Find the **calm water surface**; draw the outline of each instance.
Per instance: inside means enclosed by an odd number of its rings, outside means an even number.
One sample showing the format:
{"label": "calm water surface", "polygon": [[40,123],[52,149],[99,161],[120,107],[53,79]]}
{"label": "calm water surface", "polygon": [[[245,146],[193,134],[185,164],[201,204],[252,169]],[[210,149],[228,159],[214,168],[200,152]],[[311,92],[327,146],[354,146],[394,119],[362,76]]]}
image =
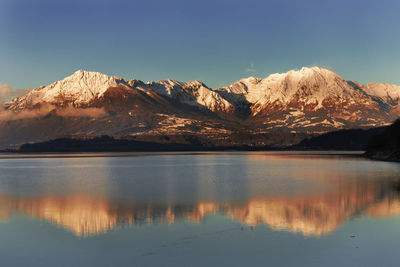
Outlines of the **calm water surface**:
{"label": "calm water surface", "polygon": [[147,153],[125,154],[15,155],[0,154],[0,266],[252,266],[400,266],[400,164],[372,161],[349,155],[286,153],[234,153]]}

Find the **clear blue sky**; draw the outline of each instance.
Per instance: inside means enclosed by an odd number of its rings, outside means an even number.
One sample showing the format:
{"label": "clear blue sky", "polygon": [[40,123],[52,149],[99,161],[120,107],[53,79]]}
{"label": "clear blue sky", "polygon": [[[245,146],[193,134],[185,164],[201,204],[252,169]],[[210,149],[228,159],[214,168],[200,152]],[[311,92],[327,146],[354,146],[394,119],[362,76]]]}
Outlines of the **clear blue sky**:
{"label": "clear blue sky", "polygon": [[0,83],[7,83],[15,89],[45,85],[68,76],[78,69],[93,70],[130,79],[134,78],[146,81],[170,78],[178,80],[201,80],[213,88],[228,84],[247,76],[265,77],[268,73],[285,72],[291,69],[314,65],[330,68],[345,78],[363,82],[386,82],[400,84],[400,1],[340,0],[266,0],[262,1],[250,0],[205,0],[199,1],[159,0],[126,1],[118,0],[0,0]]}

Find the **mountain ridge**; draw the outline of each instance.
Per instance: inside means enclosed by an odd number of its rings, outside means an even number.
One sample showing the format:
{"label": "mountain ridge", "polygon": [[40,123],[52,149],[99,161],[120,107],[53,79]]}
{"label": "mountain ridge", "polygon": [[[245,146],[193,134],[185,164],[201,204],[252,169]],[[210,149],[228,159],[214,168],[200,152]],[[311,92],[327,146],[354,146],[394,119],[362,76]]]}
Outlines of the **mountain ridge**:
{"label": "mountain ridge", "polygon": [[[319,101],[315,108],[321,108],[323,97],[332,94],[340,96],[349,92],[348,87],[356,87],[356,91],[362,90],[362,94],[377,97],[383,99],[387,102],[397,102],[400,98],[400,85],[377,83],[369,83],[364,85],[358,82],[346,81],[334,72],[318,67],[304,67],[299,70],[291,70],[285,73],[276,73],[268,75],[264,78],[249,77],[241,79],[228,86],[214,89],[209,88],[201,81],[182,82],[169,79],[165,80],[145,82],[136,79],[128,80],[115,76],[111,76],[94,71],[78,70],[64,79],[53,83],[47,86],[41,86],[34,89],[24,96],[15,98],[5,104],[8,109],[18,110],[18,103],[29,102],[33,105],[42,102],[55,102],[56,98],[63,100],[61,96],[74,98],[74,105],[87,104],[96,97],[101,97],[107,89],[120,85],[143,91],[151,90],[166,96],[176,97],[188,88],[203,89],[199,96],[211,95],[215,101],[224,102],[225,106],[230,106],[232,99],[226,99],[223,94],[235,93],[237,98],[245,97],[246,101],[256,105],[255,114],[259,113],[256,109],[267,101],[272,102],[278,101],[288,103],[297,92],[300,86],[304,94],[310,97],[308,104],[313,103],[312,100]],[[312,91],[308,88],[302,88],[304,81],[309,84],[318,83],[329,90]],[[327,77],[337,81],[337,86],[330,84],[326,81]],[[271,92],[271,87],[277,87],[273,92]],[[182,99],[184,103],[188,99]],[[201,104],[207,107],[207,103]],[[342,88],[342,92],[337,91]]]}
{"label": "mountain ridge", "polygon": [[[10,141],[14,144],[47,140],[63,135],[105,135],[180,134],[208,134],[241,132],[245,131],[250,134],[267,133],[273,131],[320,133],[339,129],[364,128],[388,125],[400,114],[400,86],[388,84],[376,83],[363,84],[346,80],[332,71],[318,67],[304,67],[298,70],[291,70],[285,73],[270,74],[264,78],[248,77],[240,80],[228,86],[214,89],[208,87],[202,81],[181,82],[172,79],[147,82],[135,79],[129,80],[92,71],[79,70],[64,79],[45,86],[38,87],[23,96],[14,98],[3,105],[3,111],[0,111],[0,135],[5,141],[0,146]],[[28,131],[25,135],[15,131]]]}

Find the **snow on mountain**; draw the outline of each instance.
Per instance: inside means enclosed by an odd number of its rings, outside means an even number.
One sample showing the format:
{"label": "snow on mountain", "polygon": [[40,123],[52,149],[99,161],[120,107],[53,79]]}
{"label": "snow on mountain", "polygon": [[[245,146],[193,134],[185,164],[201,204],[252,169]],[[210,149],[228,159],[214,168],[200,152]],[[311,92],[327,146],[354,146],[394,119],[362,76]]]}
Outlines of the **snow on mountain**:
{"label": "snow on mountain", "polygon": [[46,103],[61,106],[65,106],[71,104],[74,106],[82,106],[90,104],[94,99],[99,98],[109,89],[120,85],[127,89],[138,90],[147,93],[151,90],[159,94],[176,100],[182,103],[194,106],[208,109],[215,112],[228,112],[233,109],[233,105],[199,81],[187,82],[182,82],[171,80],[164,80],[156,82],[143,82],[139,80],[133,80],[127,81],[121,78],[109,76],[98,72],[92,72],[79,70],[70,76],[60,81],[55,82],[47,86],[42,86],[33,90],[26,95],[12,100],[5,105],[11,110],[21,110],[25,108],[32,108],[40,104]]}
{"label": "snow on mountain", "polygon": [[228,112],[233,110],[233,105],[216,92],[212,90],[199,81],[185,82],[180,82],[172,80],[164,80],[162,81],[149,83],[149,88],[163,95],[165,95],[177,100],[183,103],[195,106],[201,106],[205,107],[210,110],[216,112]]}
{"label": "snow on mountain", "polygon": [[280,109],[287,109],[288,105],[292,104],[301,110],[307,108],[315,110],[323,108],[325,100],[334,99],[341,102],[347,101],[350,105],[359,102],[365,105],[373,105],[372,101],[361,92],[356,90],[341,77],[335,73],[329,70],[317,67],[308,68],[304,67],[299,70],[292,70],[286,73],[280,73],[272,74],[263,79],[260,79],[252,77],[241,80],[225,88],[217,89],[220,91],[225,91],[231,94],[242,95],[252,106],[253,115],[255,115],[268,106],[272,109],[271,105]]}
{"label": "snow on mountain", "polygon": [[161,95],[175,100],[181,103],[210,110],[214,112],[229,112],[234,109],[232,104],[226,100],[216,92],[209,88],[203,83],[199,81],[186,82],[182,82],[168,79],[170,80],[163,80],[156,82],[149,82],[145,83],[137,80],[132,80],[128,82],[131,87],[144,92],[153,91]]}
{"label": "snow on mountain", "polygon": [[126,84],[126,81],[117,77],[113,77],[97,72],[91,72],[82,70],[78,70],[73,74],[60,81],[57,81],[47,86],[42,86],[38,88],[34,89],[24,96],[12,99],[7,105],[11,110],[19,110],[27,107],[31,108],[39,104],[45,103],[58,105],[71,104],[75,106],[81,106],[90,103],[95,98],[102,96],[108,88],[121,84]]}
{"label": "snow on mountain", "polygon": [[[134,116],[134,112],[154,114],[143,109],[155,109],[155,113],[170,114],[178,114],[183,121],[188,107],[194,107],[193,111],[202,117],[204,109],[214,112],[225,121],[224,113],[230,115],[226,124],[233,122],[247,128],[267,130],[279,128],[294,130],[332,129],[358,127],[368,127],[388,124],[394,119],[396,114],[400,114],[400,86],[384,84],[362,84],[347,81],[332,71],[317,67],[304,67],[299,70],[292,70],[285,73],[278,73],[272,74],[262,79],[253,77],[245,78],[226,87],[212,90],[200,81],[182,82],[171,80],[163,80],[156,82],[145,82],[138,80],[128,80],[99,73],[80,70],[68,77],[49,85],[36,88],[24,96],[15,98],[6,104],[6,108],[13,111],[20,111],[26,108],[31,109],[46,103],[58,107],[72,106],[77,107],[89,107],[93,104],[100,108],[103,102],[109,105],[127,106],[130,119],[137,118],[137,125],[154,125],[154,117],[145,123],[142,117]],[[113,102],[103,98],[112,96],[121,99]],[[178,110],[182,106],[175,103],[187,104],[186,109]],[[197,116],[194,120],[203,120]],[[106,102],[96,101],[101,98]]]}
{"label": "snow on mountain", "polygon": [[400,99],[400,87],[399,85],[380,83],[367,83],[369,84],[361,85],[361,88],[368,94],[379,98],[383,101],[390,104],[395,105],[397,105]]}
{"label": "snow on mountain", "polygon": [[263,79],[252,77],[242,79],[227,87],[215,89],[238,108],[247,107],[249,116],[248,120],[253,124],[262,124],[261,129],[268,130],[282,128],[294,130],[301,130],[314,131],[318,129],[332,129],[386,125],[394,120],[396,114],[400,114],[399,97],[400,93],[399,86],[383,84],[372,84],[364,85],[354,82],[348,82],[332,71],[318,67],[304,67],[299,70],[292,70],[286,73],[278,73],[272,74]]}

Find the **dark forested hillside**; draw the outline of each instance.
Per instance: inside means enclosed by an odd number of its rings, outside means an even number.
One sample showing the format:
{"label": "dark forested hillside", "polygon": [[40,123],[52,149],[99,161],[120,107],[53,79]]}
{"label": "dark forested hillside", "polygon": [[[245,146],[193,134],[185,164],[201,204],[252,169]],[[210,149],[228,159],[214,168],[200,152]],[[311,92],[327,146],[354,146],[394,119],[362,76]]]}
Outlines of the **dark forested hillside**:
{"label": "dark forested hillside", "polygon": [[368,146],[365,155],[370,158],[381,160],[400,161],[400,119],[398,119],[389,127],[385,131],[379,135],[375,136],[371,141]]}
{"label": "dark forested hillside", "polygon": [[386,129],[386,127],[377,127],[364,130],[365,129],[356,129],[342,130],[330,132],[320,135],[308,138],[305,139],[298,144],[295,145],[289,148],[291,149],[296,150],[356,150],[358,151],[362,150],[366,150],[368,145],[376,135],[382,134]]}

